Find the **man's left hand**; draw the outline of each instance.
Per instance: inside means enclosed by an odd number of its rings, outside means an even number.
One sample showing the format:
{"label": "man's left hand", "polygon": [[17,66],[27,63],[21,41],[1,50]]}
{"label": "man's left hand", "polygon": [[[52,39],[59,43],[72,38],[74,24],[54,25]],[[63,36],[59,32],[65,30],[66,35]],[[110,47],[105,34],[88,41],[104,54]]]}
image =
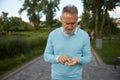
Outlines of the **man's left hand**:
{"label": "man's left hand", "polygon": [[70,61],[65,63],[65,65],[69,66],[73,66],[79,63],[80,61],[80,59],[78,58],[73,58],[71,59],[70,60]]}

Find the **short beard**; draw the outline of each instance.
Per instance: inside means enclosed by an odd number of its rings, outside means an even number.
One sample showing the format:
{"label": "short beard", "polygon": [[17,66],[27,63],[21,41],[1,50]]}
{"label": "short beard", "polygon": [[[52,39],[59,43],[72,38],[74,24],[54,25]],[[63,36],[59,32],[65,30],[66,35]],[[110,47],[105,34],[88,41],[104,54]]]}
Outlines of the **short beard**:
{"label": "short beard", "polygon": [[64,32],[68,35],[73,35],[74,34],[74,30],[72,31],[65,31],[64,29]]}

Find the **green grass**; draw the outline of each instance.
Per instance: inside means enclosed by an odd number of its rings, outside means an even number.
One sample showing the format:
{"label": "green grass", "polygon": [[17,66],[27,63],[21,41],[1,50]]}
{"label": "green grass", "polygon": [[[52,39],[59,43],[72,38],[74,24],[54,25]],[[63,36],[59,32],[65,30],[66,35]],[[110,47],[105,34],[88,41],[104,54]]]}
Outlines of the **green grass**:
{"label": "green grass", "polygon": [[23,54],[15,56],[10,58],[5,58],[7,59],[0,60],[0,75],[1,75],[9,71],[13,70],[13,69],[18,67],[26,63],[27,62],[28,62],[33,59],[40,56],[42,53],[43,55],[43,50],[34,50],[36,51],[31,51],[31,53],[29,54],[24,54],[26,55]]}
{"label": "green grass", "polygon": [[[103,44],[101,45],[103,45],[101,50],[95,49],[96,50],[97,53],[106,64],[113,64],[113,63],[117,56],[120,56],[120,40],[103,40]],[[93,41],[92,42],[92,46],[95,48],[94,45],[95,45]]]}
{"label": "green grass", "polygon": [[31,49],[30,47],[30,51],[25,54],[26,53],[20,53],[16,55],[9,57],[5,57],[7,58],[0,59],[0,75],[2,75],[18,67],[19,67],[24,64],[32,60],[37,57],[41,56],[42,55],[44,51],[45,45],[49,32],[50,31],[42,32],[37,31],[35,32],[14,32],[6,35],[0,36],[0,40],[4,41],[8,41],[16,37],[17,36],[18,38],[18,36],[23,38],[27,40],[27,41],[30,45]]}

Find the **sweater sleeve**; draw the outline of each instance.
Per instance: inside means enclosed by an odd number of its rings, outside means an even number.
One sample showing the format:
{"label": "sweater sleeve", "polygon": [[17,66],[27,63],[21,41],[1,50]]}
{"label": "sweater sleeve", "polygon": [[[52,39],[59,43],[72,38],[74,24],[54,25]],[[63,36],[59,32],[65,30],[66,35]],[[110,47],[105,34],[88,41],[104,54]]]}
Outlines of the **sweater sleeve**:
{"label": "sweater sleeve", "polygon": [[52,41],[53,37],[52,39],[53,34],[51,32],[48,38],[46,47],[44,53],[44,60],[47,62],[54,63],[58,63],[57,58],[59,56],[54,55],[54,50]]}
{"label": "sweater sleeve", "polygon": [[91,49],[90,40],[88,36],[87,39],[85,39],[82,50],[82,56],[78,57],[80,58],[80,64],[87,64],[91,62],[92,57],[91,53]]}

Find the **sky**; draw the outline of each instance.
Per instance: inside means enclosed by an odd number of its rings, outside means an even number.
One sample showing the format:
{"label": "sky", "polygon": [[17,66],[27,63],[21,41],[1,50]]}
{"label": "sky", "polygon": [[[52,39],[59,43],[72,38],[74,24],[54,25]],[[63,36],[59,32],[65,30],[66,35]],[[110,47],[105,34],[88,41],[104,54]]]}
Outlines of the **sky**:
{"label": "sky", "polygon": [[[2,11],[7,12],[8,12],[8,17],[14,16],[15,18],[15,16],[20,17],[21,17],[24,21],[29,22],[27,15],[27,12],[25,11],[23,11],[21,15],[17,12],[21,9],[19,8],[22,8],[22,3],[23,5],[24,0],[12,0],[14,1],[10,0],[0,0],[0,16],[2,13]],[[57,11],[55,18],[59,19],[60,16],[62,11],[63,7],[68,4],[72,4],[75,5],[78,9],[78,16],[81,16],[83,12],[83,5],[81,1],[82,0],[60,0],[60,4],[58,5],[60,9],[61,10]],[[116,18],[120,18],[120,7],[116,7],[118,8],[114,9],[114,11],[110,12],[110,16]],[[44,15],[42,19],[44,22],[45,18]]]}

